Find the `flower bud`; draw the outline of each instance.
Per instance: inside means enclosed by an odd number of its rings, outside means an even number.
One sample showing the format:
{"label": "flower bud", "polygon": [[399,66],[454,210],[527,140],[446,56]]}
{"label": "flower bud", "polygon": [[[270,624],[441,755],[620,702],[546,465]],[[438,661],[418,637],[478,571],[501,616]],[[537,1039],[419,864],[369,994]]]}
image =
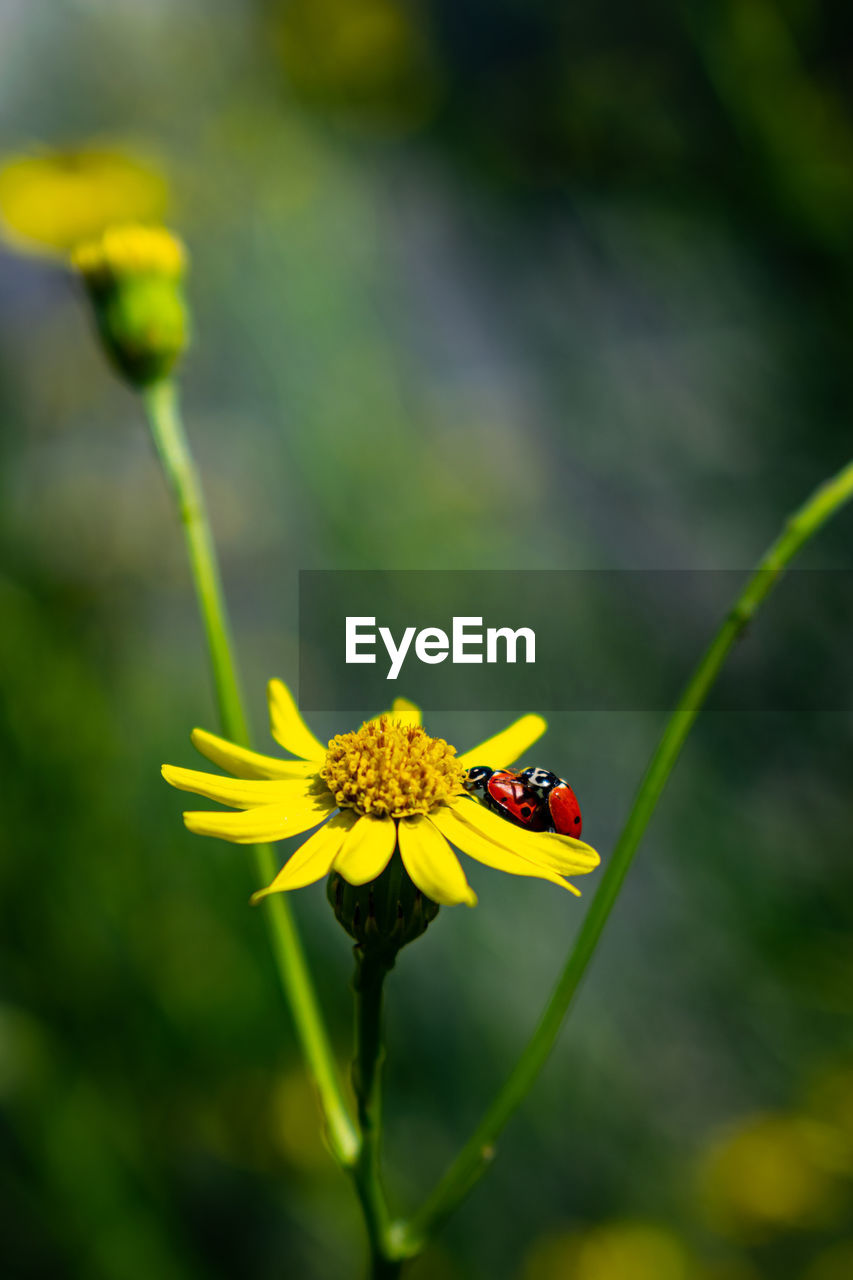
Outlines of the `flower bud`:
{"label": "flower bud", "polygon": [[383,872],[375,881],[359,886],[350,885],[340,874],[333,872],[327,881],[327,896],[339,922],[357,943],[357,952],[361,959],[375,961],[387,970],[393,967],[397,953],[403,946],[421,936],[438,913],[439,905],[428,898],[415,886],[405,869],[399,852],[397,850]]}
{"label": "flower bud", "polygon": [[164,228],[130,225],[110,227],[98,238],[80,244],[72,253],[72,264],[83,278],[93,305],[97,327],[104,346],[120,373],[134,386],[141,387],[167,378],[189,343],[189,318],[181,284],[186,268],[186,252],[180,240]]}

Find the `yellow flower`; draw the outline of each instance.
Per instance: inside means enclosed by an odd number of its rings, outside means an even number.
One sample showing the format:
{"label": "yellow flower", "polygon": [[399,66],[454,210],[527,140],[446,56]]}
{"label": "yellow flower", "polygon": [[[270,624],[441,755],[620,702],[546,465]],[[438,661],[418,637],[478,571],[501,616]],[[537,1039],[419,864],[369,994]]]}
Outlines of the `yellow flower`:
{"label": "yellow flower", "polygon": [[111,226],[96,237],[76,245],[70,261],[83,279],[92,302],[97,328],[107,352],[120,373],[134,386],[144,386],[168,377],[189,343],[190,323],[182,286],[188,256],[180,239],[165,228],[131,223]]}
{"label": "yellow flower", "polygon": [[353,886],[372,882],[384,871],[397,847],[410,880],[430,899],[444,905],[477,903],[452,845],[477,861],[511,874],[542,878],[579,894],[564,876],[587,873],[599,865],[599,856],[588,844],[564,835],[529,832],[489,811],[462,789],[464,770],[478,763],[505,768],[545,732],[544,719],[526,714],[503,731],[460,757],[443,739],[430,737],[422,730],[419,709],[399,698],[391,711],[371,719],[354,732],[337,736],[325,748],[305,725],[285,684],[275,679],[268,685],[272,736],[295,759],[285,760],[258,754],[196,728],[191,737],[196,748],[212,762],[228,770],[234,778],[165,765],[162,774],[171,785],[228,805],[239,812],[187,812],[183,820],[190,831],[239,843],[271,842],[317,829],[290,858],[269,886],[254,895],[253,902],[271,893],[303,887],[335,871]]}
{"label": "yellow flower", "polygon": [[132,221],[159,221],[165,212],[168,196],[167,180],[155,168],[116,149],[95,146],[73,151],[46,150],[7,158],[0,167],[0,223],[6,237],[22,248],[67,253],[81,241],[95,237],[111,224]]}
{"label": "yellow flower", "polygon": [[77,243],[71,254],[71,264],[94,290],[114,287],[130,277],[153,276],[178,281],[185,274],[187,254],[183,243],[165,227],[128,223],[110,225],[97,236]]}
{"label": "yellow flower", "polygon": [[419,126],[430,116],[439,96],[437,65],[424,25],[415,19],[410,7],[399,0],[290,0],[270,31],[292,89],[301,99],[337,113],[353,124],[397,131]]}
{"label": "yellow flower", "polygon": [[840,1180],[849,1171],[844,1140],[834,1127],[800,1114],[779,1112],[750,1116],[736,1128],[721,1135],[706,1152],[700,1174],[700,1188],[715,1226],[731,1237],[752,1241],[778,1231],[807,1229],[833,1222],[841,1209]]}
{"label": "yellow flower", "polygon": [[562,1280],[566,1276],[576,1280],[689,1280],[695,1280],[698,1273],[680,1239],[670,1229],[652,1222],[615,1219],[584,1230],[542,1238],[533,1248],[523,1271],[523,1280]]}

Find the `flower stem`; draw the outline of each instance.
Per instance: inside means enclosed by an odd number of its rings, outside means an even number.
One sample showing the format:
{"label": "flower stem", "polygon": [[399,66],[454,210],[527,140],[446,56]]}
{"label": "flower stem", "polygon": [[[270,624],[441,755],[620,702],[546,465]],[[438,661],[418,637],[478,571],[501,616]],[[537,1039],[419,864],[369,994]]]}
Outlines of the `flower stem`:
{"label": "flower stem", "polygon": [[853,497],[853,462],[819,487],[789,519],[759,563],[696,668],[664,730],[641,783],[628,818],[551,997],[534,1032],[509,1077],[476,1130],[406,1230],[401,1248],[410,1256],[415,1255],[476,1183],[492,1158],[497,1137],[530,1088],[550,1052],[600,938],[638,846],[690,730],[732,646],[797,553],[838,510]]}
{"label": "flower stem", "polygon": [[364,1215],[370,1250],[372,1280],[396,1277],[403,1263],[391,1255],[389,1244],[389,1218],[381,1183],[380,1166],[381,1119],[381,1073],[385,1055],[382,1024],[384,983],[388,970],[381,960],[365,955],[356,946],[356,970],[354,982],[355,1010],[355,1051],[352,1069],[352,1082],[356,1097],[360,1138],[359,1154],[352,1172]]}
{"label": "flower stem", "polygon": [[[249,732],[235,667],[217,558],[200,481],[184,431],[174,382],[161,380],[143,392],[145,408],[156,449],[183,525],[198,604],[206,635],[220,715],[225,734],[240,745],[249,746]],[[351,1166],[357,1157],[358,1138],[343,1098],[329,1041],[293,916],[284,894],[267,897],[265,910],[278,972],[291,1008],[300,1043],[316,1085],[333,1154],[342,1165]],[[257,845],[253,849],[258,879],[262,886],[269,883],[277,871],[276,859],[269,845]]]}

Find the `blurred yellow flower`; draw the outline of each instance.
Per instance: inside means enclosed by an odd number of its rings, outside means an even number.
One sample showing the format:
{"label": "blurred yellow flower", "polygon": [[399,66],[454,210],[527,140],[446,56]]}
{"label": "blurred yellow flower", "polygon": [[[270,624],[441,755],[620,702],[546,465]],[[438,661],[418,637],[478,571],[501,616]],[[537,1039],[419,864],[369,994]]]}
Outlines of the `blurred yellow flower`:
{"label": "blurred yellow flower", "polygon": [[362,123],[395,130],[416,127],[430,114],[437,97],[437,65],[426,33],[416,11],[400,0],[288,0],[273,28],[273,39],[290,82],[301,98],[324,105]]}
{"label": "blurred yellow flower", "polygon": [[110,224],[132,221],[160,221],[168,204],[168,187],[164,175],[153,165],[113,148],[92,146],[78,150],[46,150],[7,157],[0,165],[0,226],[6,239],[26,250],[67,254],[81,241],[100,235]]}
{"label": "blurred yellow flower", "polygon": [[844,1142],[833,1128],[797,1114],[769,1113],[752,1117],[714,1142],[706,1154],[700,1174],[700,1186],[710,1218],[720,1231],[745,1240],[761,1239],[772,1232],[821,1226],[833,1220],[840,1205],[839,1173],[845,1168]]}
{"label": "blurred yellow flower", "polygon": [[162,227],[133,224],[110,225],[101,235],[77,243],[71,254],[72,265],[83,275],[90,287],[98,289],[112,287],[130,276],[154,275],[176,280],[181,278],[186,268],[186,251],[182,242],[172,233]]}
{"label": "blurred yellow flower", "polygon": [[71,255],[72,264],[81,274],[92,301],[96,323],[105,348],[116,368],[133,386],[143,387],[167,378],[186,349],[190,338],[190,320],[181,284],[188,256],[180,239],[165,228],[132,224],[110,226],[100,235],[77,245]]}
{"label": "blurred yellow flower", "polygon": [[391,711],[366,722],[359,730],[333,738],[324,748],[304,723],[286,686],[276,679],[268,685],[272,733],[277,742],[296,759],[285,760],[257,754],[196,728],[191,739],[199,751],[239,780],[166,765],[162,773],[170,784],[240,810],[234,814],[210,811],[184,813],[189,831],[241,843],[276,841],[320,827],[292,856],[269,886],[255,894],[253,902],[270,893],[299,888],[326,877],[333,869],[352,886],[377,880],[398,848],[408,876],[426,897],[440,904],[477,903],[451,844],[479,862],[512,874],[543,878],[578,894],[565,875],[586,873],[598,866],[599,856],[588,844],[570,837],[521,829],[483,807],[462,789],[463,771],[476,763],[505,768],[543,734],[546,725],[540,716],[526,714],[502,732],[459,758],[445,741],[425,734],[417,707],[399,698]]}
{"label": "blurred yellow flower", "polygon": [[603,1224],[585,1231],[546,1238],[535,1245],[522,1272],[523,1280],[691,1280],[694,1274],[685,1246],[673,1232],[655,1223],[627,1220]]}

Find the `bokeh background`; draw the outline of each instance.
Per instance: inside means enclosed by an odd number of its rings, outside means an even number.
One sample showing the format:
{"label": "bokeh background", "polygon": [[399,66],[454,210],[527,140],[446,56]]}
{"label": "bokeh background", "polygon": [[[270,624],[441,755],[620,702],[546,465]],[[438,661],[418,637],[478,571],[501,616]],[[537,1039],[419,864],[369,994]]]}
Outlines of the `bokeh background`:
{"label": "bokeh background", "polygon": [[[747,568],[792,506],[850,454],[853,414],[853,12],[818,0],[711,0],[695,4],[489,0],[1,0],[0,22],[0,207],[8,240],[0,258],[2,825],[0,975],[0,1270],[15,1280],[355,1279],[364,1247],[350,1189],[327,1156],[271,964],[243,850],[186,835],[158,764],[192,762],[189,727],[217,725],[182,546],[135,400],[105,369],[77,291],[60,259],[38,251],[92,209],[69,194],[81,150],[110,156],[98,207],[135,199],[179,229],[190,244],[196,339],[183,384],[189,428],[207,485],[256,726],[263,731],[266,677],[296,678],[296,576],[298,568]],[[844,1280],[853,1274],[853,880],[850,716],[708,713],[699,724],[659,809],[558,1049],[502,1141],[494,1168],[411,1276],[468,1280]],[[584,909],[552,889],[472,868],[481,907],[443,911],[425,939],[402,954],[389,988],[388,1168],[402,1208],[424,1194],[468,1132],[531,1029]],[[663,718],[655,714],[556,714],[540,760],[573,780],[595,845],[609,851]],[[349,1051],[349,948],[317,886],[294,900],[342,1062]],[[848,511],[807,552],[806,565],[849,568],[853,518]],[[496,717],[454,714],[431,726],[462,747],[500,726]],[[756,625],[788,628],[792,647],[808,623],[779,609]],[[319,734],[348,726],[321,716]]]}

